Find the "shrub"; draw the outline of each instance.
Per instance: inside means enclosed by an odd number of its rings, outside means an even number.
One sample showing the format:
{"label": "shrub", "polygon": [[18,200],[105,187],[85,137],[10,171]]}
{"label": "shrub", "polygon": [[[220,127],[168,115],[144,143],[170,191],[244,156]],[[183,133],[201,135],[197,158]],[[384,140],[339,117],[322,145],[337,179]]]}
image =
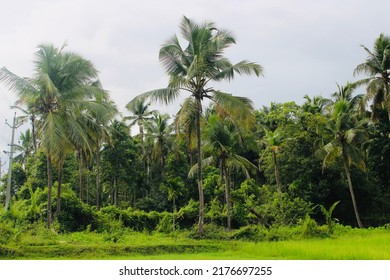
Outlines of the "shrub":
{"label": "shrub", "polygon": [[133,211],[130,209],[126,210],[122,210],[114,206],[108,206],[101,209],[98,213],[97,223],[93,228],[93,230],[97,230],[99,232],[107,230],[107,228],[110,228],[110,222],[113,220],[121,220],[123,227],[125,227],[135,231],[146,231],[150,232],[155,230],[160,221],[161,213],[154,211],[148,213],[144,211],[137,210]]}
{"label": "shrub", "polygon": [[22,235],[21,235],[19,243],[23,245],[32,245],[37,246],[54,245],[58,244],[58,236],[57,232],[53,229],[50,229],[46,228],[46,224],[42,222],[36,222],[28,225],[25,229]]}
{"label": "shrub", "polygon": [[159,224],[158,224],[156,229],[158,232],[169,233],[173,231],[173,220],[172,213],[164,212],[165,213],[161,213],[161,216]]}
{"label": "shrub", "polygon": [[5,221],[0,221],[0,244],[8,244],[11,240],[11,239],[15,234],[14,230],[14,226],[10,223]]}
{"label": "shrub", "polygon": [[206,239],[223,240],[227,240],[230,238],[229,233],[226,232],[224,227],[219,226],[213,223],[208,223],[210,224],[204,224],[204,234],[200,236],[197,232],[197,225],[193,227],[189,235],[190,238],[199,239]]}
{"label": "shrub", "polygon": [[240,239],[252,241],[256,241],[256,242],[265,240],[266,237],[268,232],[267,229],[261,226],[257,225],[250,225],[242,227],[233,233],[232,238],[235,239]]}
{"label": "shrub", "polygon": [[120,219],[113,219],[108,221],[105,226],[105,230],[103,233],[104,238],[103,236],[104,241],[108,241],[110,242],[117,243],[123,236],[125,232],[125,231],[122,220]]}
{"label": "shrub", "polygon": [[194,224],[198,223],[197,222],[199,211],[199,202],[195,202],[195,201],[191,199],[186,206],[183,207],[178,211],[177,216],[177,220],[180,225],[181,228],[192,228]]}
{"label": "shrub", "polygon": [[[89,205],[83,203],[74,192],[71,188],[69,184],[63,184],[61,191],[61,209],[60,213],[56,216],[58,223],[59,227],[59,231],[64,232],[69,232],[85,230],[87,226],[95,222],[97,218],[96,214],[94,213]],[[53,206],[56,206],[57,202],[56,200]],[[56,196],[56,191],[54,191],[54,192]]]}
{"label": "shrub", "polygon": [[245,223],[243,211],[246,211],[248,217],[268,227],[274,226],[297,225],[306,215],[311,213],[311,204],[299,198],[290,197],[288,193],[277,192],[272,186],[265,185],[261,187],[257,186],[254,180],[250,179],[243,182],[238,190],[233,191],[232,194],[233,199],[236,203],[235,208],[239,209],[240,219],[241,224]]}

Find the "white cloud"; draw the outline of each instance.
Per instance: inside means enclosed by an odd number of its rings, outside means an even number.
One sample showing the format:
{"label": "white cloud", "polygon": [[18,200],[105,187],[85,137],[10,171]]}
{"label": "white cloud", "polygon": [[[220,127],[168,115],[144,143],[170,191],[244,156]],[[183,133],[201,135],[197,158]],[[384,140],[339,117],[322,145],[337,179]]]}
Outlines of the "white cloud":
{"label": "white cloud", "polygon": [[[231,0],[198,0],[190,1],[168,0],[155,1],[151,0],[136,1],[114,0],[110,1],[84,0],[18,0],[3,1],[0,22],[0,67],[5,66],[20,76],[30,76],[33,69],[32,59],[38,44],[45,42],[59,46],[66,40],[69,45],[68,49],[79,53],[94,63],[99,71],[103,84],[110,92],[121,110],[130,99],[142,92],[165,85],[167,78],[158,60],[158,52],[162,43],[174,33],[179,33],[178,26],[183,14],[199,22],[206,20],[214,21],[218,27],[230,29],[236,36],[238,43],[225,53],[234,62],[245,58],[262,64],[265,69],[265,77],[261,79],[250,77],[239,78],[228,84],[215,85],[224,90],[252,98],[257,106],[268,105],[272,101],[302,101],[302,95],[328,95],[334,91],[336,82],[341,84],[354,79],[352,75],[354,67],[365,59],[365,53],[358,45],[365,44],[370,48],[374,40],[382,32],[386,33],[390,22],[388,14],[390,2],[382,0],[361,1],[343,0],[325,0],[315,1],[303,0],[287,1],[245,0],[240,2]],[[4,125],[4,118],[12,118],[8,101],[0,97],[0,148],[4,150],[10,131]],[[16,98],[2,87],[1,95],[5,95],[12,103]]]}

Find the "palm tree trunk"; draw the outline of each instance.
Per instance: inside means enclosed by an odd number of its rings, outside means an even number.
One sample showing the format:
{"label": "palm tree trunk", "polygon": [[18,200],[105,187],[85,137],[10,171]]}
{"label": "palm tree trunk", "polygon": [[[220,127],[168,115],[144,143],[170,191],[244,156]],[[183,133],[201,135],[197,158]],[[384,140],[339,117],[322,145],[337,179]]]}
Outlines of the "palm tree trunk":
{"label": "palm tree trunk", "polygon": [[149,171],[148,160],[146,154],[145,146],[144,141],[144,133],[143,126],[139,121],[138,123],[139,129],[141,141],[142,157],[144,172],[146,175],[146,184],[149,185]]}
{"label": "palm tree trunk", "polygon": [[362,222],[361,222],[359,213],[358,212],[357,204],[355,198],[352,182],[351,177],[350,171],[347,164],[347,159],[345,155],[343,155],[344,167],[348,182],[349,189],[352,200],[354,210],[356,218],[359,228],[363,228]]}
{"label": "palm tree trunk", "polygon": [[35,126],[35,116],[33,115],[32,114],[31,119],[32,133],[33,143],[34,149],[34,153],[36,153],[37,149],[36,131]]}
{"label": "palm tree trunk", "polygon": [[58,167],[58,178],[57,195],[57,202],[56,216],[57,218],[60,213],[61,209],[61,189],[62,185],[63,169],[63,161],[61,160]]}
{"label": "palm tree trunk", "polygon": [[204,234],[204,195],[203,191],[202,170],[202,156],[201,135],[200,119],[201,115],[201,100],[198,98],[196,98],[196,128],[197,138],[198,160],[197,158],[198,166],[198,181],[199,203],[199,217],[198,228],[197,232],[199,236]]}
{"label": "palm tree trunk", "polygon": [[139,123],[138,122],[140,132],[141,144],[142,152],[142,156],[145,156],[145,151],[144,140],[144,136],[143,125]]}
{"label": "palm tree trunk", "polygon": [[146,183],[148,188],[149,188],[150,180],[150,161],[149,156],[147,156],[146,163]]}
{"label": "palm tree trunk", "polygon": [[226,178],[225,181],[226,187],[225,191],[226,195],[227,213],[227,231],[231,231],[231,191],[230,178],[230,174],[229,170],[228,170],[225,165],[225,174]]}
{"label": "palm tree trunk", "polygon": [[96,201],[97,199],[97,210],[100,210],[101,204],[101,198],[100,181],[100,154],[99,143],[98,146],[96,154],[96,182],[97,196]]}
{"label": "palm tree trunk", "polygon": [[80,148],[79,153],[79,197],[81,201],[83,201],[84,183],[84,161],[83,152]]}
{"label": "palm tree trunk", "polygon": [[173,227],[172,231],[173,229],[173,235],[175,232],[175,223],[176,207],[176,202],[174,197],[173,199]]}
{"label": "palm tree trunk", "polygon": [[276,153],[273,151],[272,150],[273,156],[274,170],[275,174],[275,178],[277,186],[277,188],[278,192],[282,192],[282,186],[281,181],[279,168],[277,162]]}
{"label": "palm tree trunk", "polygon": [[47,160],[47,173],[48,183],[47,181],[48,187],[47,206],[47,225],[49,229],[52,223],[52,187],[53,183],[52,174],[52,164],[51,160],[50,151],[48,151]]}

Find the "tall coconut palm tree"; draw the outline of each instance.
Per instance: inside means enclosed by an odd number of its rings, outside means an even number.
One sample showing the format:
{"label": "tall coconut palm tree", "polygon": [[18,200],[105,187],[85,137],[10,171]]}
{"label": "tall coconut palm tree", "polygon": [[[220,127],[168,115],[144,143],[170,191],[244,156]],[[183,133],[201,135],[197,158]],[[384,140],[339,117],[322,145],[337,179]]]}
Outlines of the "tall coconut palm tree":
{"label": "tall coconut palm tree", "polygon": [[183,49],[176,34],[164,44],[160,50],[159,57],[169,76],[169,83],[167,88],[153,90],[140,95],[131,102],[132,103],[141,98],[150,98],[153,100],[158,100],[168,104],[174,101],[183,91],[188,93],[189,97],[193,99],[193,110],[195,113],[195,118],[197,141],[198,163],[198,173],[199,211],[198,234],[203,234],[204,230],[204,203],[202,173],[202,154],[201,133],[202,101],[208,99],[219,104],[227,109],[230,114],[236,117],[250,118],[253,114],[252,105],[249,99],[242,97],[235,97],[229,94],[217,90],[210,86],[210,82],[226,80],[232,80],[235,74],[254,74],[258,76],[262,74],[262,67],[258,64],[244,60],[233,65],[228,59],[223,56],[224,50],[235,43],[235,39],[229,31],[217,28],[215,24],[211,22],[206,22],[203,24],[198,24],[184,16],[180,25],[180,31],[186,45]]}
{"label": "tall coconut palm tree", "polygon": [[367,92],[365,98],[367,100],[373,100],[372,109],[373,113],[372,115],[373,119],[377,119],[378,109],[387,110],[389,119],[390,121],[390,37],[381,34],[376,40],[375,39],[373,52],[363,45],[362,46],[367,54],[366,61],[357,66],[354,71],[354,75],[365,74],[369,77],[358,81],[359,84],[365,84],[367,87]]}
{"label": "tall coconut palm tree", "polygon": [[350,168],[353,165],[360,169],[365,170],[365,165],[360,147],[366,138],[366,130],[364,126],[368,120],[360,118],[356,108],[356,103],[353,102],[351,97],[341,97],[338,95],[337,99],[331,107],[330,121],[328,124],[328,131],[331,136],[330,140],[328,142],[319,152],[323,157],[323,166],[325,167],[339,158],[342,162],[347,180],[353,206],[357,223],[360,228],[363,227],[360,217],[356,200],[354,190]]}
{"label": "tall coconut palm tree", "polygon": [[139,128],[139,135],[141,142],[142,155],[142,159],[144,163],[144,171],[146,175],[146,184],[149,184],[150,172],[150,163],[145,149],[144,136],[144,128],[147,123],[152,119],[153,114],[157,113],[156,110],[149,110],[151,103],[142,98],[134,102],[130,102],[126,105],[126,109],[134,115],[124,117],[124,120],[130,120],[130,127],[137,124]]}
{"label": "tall coconut palm tree", "polygon": [[41,146],[45,152],[47,159],[48,193],[47,216],[48,227],[52,224],[52,188],[53,182],[52,173],[53,161],[58,162],[69,143],[80,143],[89,140],[85,126],[93,122],[91,119],[81,122],[80,114],[89,111],[99,112],[105,110],[104,106],[95,101],[97,96],[107,94],[99,87],[95,85],[99,74],[91,62],[74,53],[64,51],[65,44],[60,50],[51,45],[40,45],[35,55],[34,66],[34,76],[30,78],[22,78],[2,67],[0,74],[0,80],[4,81],[19,97],[18,104],[32,109],[37,118],[37,135],[40,140]]}

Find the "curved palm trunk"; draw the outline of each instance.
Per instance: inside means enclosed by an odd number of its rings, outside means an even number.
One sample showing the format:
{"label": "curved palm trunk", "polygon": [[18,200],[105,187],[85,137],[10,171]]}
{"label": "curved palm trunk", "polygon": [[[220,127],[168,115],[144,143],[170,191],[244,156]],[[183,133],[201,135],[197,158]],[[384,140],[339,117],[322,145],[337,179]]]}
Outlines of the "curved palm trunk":
{"label": "curved palm trunk", "polygon": [[273,151],[272,150],[273,156],[274,170],[275,174],[275,178],[277,186],[277,188],[278,192],[282,192],[282,186],[281,181],[279,168],[277,162],[276,153]]}
{"label": "curved palm trunk", "polygon": [[47,207],[47,225],[49,229],[52,223],[52,187],[53,183],[52,174],[52,163],[50,153],[50,151],[49,150],[47,157],[47,173],[48,183],[47,181],[48,187]]}
{"label": "curved palm trunk", "polygon": [[349,189],[352,201],[355,214],[356,218],[359,228],[363,228],[362,222],[361,222],[359,213],[358,212],[357,204],[355,198],[352,182],[351,177],[350,171],[347,164],[347,159],[345,155],[343,155],[344,167],[348,182]]}
{"label": "curved palm trunk", "polygon": [[201,129],[200,125],[201,109],[201,100],[198,98],[196,98],[196,125],[197,141],[198,157],[197,161],[198,165],[198,181],[199,203],[199,217],[198,228],[197,232],[199,235],[203,235],[204,231],[204,195],[203,191],[202,170],[202,162]]}

